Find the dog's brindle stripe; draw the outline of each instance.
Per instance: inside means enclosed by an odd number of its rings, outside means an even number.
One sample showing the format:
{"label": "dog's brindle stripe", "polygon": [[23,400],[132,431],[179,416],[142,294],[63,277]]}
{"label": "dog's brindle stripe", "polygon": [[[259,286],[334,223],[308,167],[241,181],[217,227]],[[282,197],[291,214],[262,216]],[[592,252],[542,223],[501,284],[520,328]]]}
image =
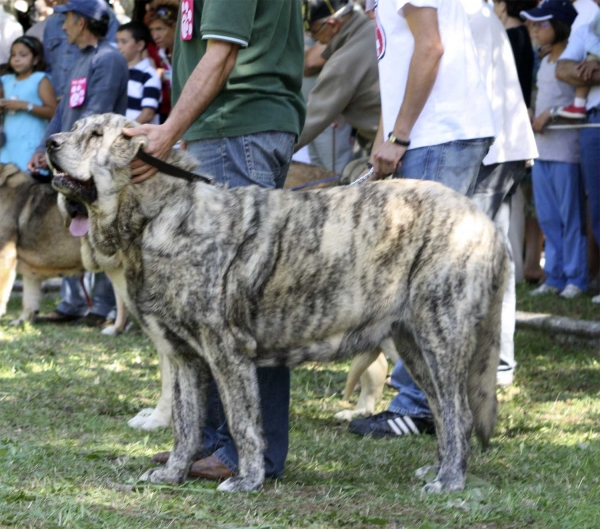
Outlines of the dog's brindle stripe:
{"label": "dog's brindle stripe", "polygon": [[[484,446],[488,443],[496,420],[495,373],[499,355],[500,315],[508,262],[503,240],[490,221],[467,199],[435,183],[404,180],[299,193],[268,191],[256,187],[228,190],[158,175],[139,185],[131,185],[128,165],[146,139],[122,137],[120,129],[128,123],[118,116],[97,116],[78,122],[73,133],[54,136],[58,147],[50,157],[74,178],[84,182],[92,177],[99,199],[89,204],[90,232],[84,242],[84,258],[109,272],[122,267],[128,284],[124,298],[172,365],[174,395],[173,408],[176,458],[145,476],[153,482],[180,482],[202,443],[191,431],[201,431],[206,409],[205,380],[210,370],[218,384],[240,458],[239,476],[220,485],[221,490],[255,490],[264,480],[260,411],[254,366],[295,365],[308,360],[329,361],[372,350],[390,336],[408,368],[429,399],[439,437],[437,478],[426,486],[426,490],[459,490],[464,486],[469,438],[473,425]],[[191,171],[196,165],[184,152],[173,152],[168,161]],[[100,126],[104,136],[89,137]],[[58,189],[68,197],[73,190]]]}

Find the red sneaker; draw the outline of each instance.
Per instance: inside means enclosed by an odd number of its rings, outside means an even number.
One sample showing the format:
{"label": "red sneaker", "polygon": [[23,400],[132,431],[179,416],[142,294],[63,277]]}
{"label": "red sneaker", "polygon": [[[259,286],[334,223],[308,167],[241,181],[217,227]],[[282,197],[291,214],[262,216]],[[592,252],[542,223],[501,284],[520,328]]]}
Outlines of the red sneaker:
{"label": "red sneaker", "polygon": [[557,115],[564,118],[571,119],[586,119],[586,107],[579,107],[572,104],[566,107],[559,107],[557,110]]}

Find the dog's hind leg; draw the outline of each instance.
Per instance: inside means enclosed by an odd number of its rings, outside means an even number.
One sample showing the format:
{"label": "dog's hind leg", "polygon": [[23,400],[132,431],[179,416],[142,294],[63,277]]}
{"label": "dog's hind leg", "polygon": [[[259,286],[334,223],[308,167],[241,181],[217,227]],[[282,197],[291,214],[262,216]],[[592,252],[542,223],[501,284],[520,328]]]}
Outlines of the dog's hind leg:
{"label": "dog's hind leg", "polygon": [[377,350],[370,353],[363,353],[355,357],[351,364],[347,379],[344,396],[344,400],[349,400],[359,377],[361,384],[360,397],[354,410],[344,410],[335,414],[336,420],[350,421],[359,416],[369,416],[373,414],[376,406],[382,397],[384,384],[388,369],[388,364],[385,356]]}
{"label": "dog's hind leg", "polygon": [[[436,429],[439,441],[438,451],[440,467],[435,480],[426,484],[423,490],[427,492],[454,491],[462,490],[465,484],[470,438],[473,422],[467,394],[467,385],[469,365],[475,343],[474,318],[467,315],[461,315],[458,309],[446,307],[443,310],[448,318],[452,319],[452,326],[448,320],[441,333],[440,322],[445,318],[439,314],[426,314],[423,322],[417,323],[416,339],[427,365],[436,398],[428,397],[434,415],[436,423]],[[438,410],[432,404],[435,400],[438,404]]]}
{"label": "dog's hind leg", "polygon": [[484,450],[488,447],[490,439],[496,424],[497,414],[496,379],[502,344],[502,323],[503,301],[506,285],[501,278],[509,273],[510,261],[506,259],[506,272],[502,267],[502,253],[498,253],[493,265],[498,265],[494,280],[490,282],[491,295],[488,312],[477,328],[477,343],[470,366],[468,384],[468,397],[473,416],[475,432]]}
{"label": "dog's hind leg", "polygon": [[435,386],[432,380],[429,368],[411,332],[402,325],[393,325],[393,337],[395,346],[408,372],[417,384],[425,394],[434,420],[438,442],[437,454],[438,460],[438,464],[434,465],[429,465],[421,468],[416,471],[416,476],[421,477],[431,470],[439,472],[439,462],[442,460],[444,451],[444,429],[441,409],[439,405],[438,396]]}
{"label": "dog's hind leg", "polygon": [[211,344],[211,370],[217,384],[226,415],[228,425],[238,452],[239,464],[239,475],[228,479],[219,486],[217,490],[231,492],[259,490],[263,486],[265,476],[264,461],[265,442],[262,431],[262,422],[259,393],[255,366],[231,336],[221,336]]}

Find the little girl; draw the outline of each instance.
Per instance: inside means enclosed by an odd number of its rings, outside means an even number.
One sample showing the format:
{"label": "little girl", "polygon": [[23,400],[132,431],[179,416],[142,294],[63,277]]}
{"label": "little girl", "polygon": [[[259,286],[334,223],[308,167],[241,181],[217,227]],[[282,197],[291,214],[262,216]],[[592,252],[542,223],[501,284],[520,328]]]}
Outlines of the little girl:
{"label": "little girl", "polygon": [[43,137],[48,121],[54,114],[57,104],[55,93],[51,83],[44,72],[43,47],[36,37],[23,36],[16,39],[12,44],[8,69],[9,73],[0,77],[1,87],[3,91],[0,108],[4,118],[4,132],[7,140],[0,150],[0,163],[12,162],[25,171],[29,160]]}
{"label": "little girl", "polygon": [[574,298],[587,289],[587,247],[585,217],[584,189],[579,167],[579,149],[578,130],[547,130],[546,126],[557,118],[558,108],[572,101],[575,88],[555,78],[556,63],[566,47],[571,26],[578,13],[569,0],[547,0],[534,9],[520,12],[522,16],[532,21],[533,38],[538,46],[551,46],[551,53],[542,59],[537,78],[538,89],[533,124],[540,159],[535,161],[532,171],[534,197],[539,223],[546,237],[544,269],[547,279],[543,285],[532,291],[532,295],[559,293],[562,298]]}

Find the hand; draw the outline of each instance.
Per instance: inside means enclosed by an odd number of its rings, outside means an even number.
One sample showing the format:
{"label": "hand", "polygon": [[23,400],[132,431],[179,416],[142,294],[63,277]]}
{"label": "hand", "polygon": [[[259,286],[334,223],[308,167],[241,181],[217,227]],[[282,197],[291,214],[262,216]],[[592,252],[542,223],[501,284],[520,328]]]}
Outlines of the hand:
{"label": "hand", "polygon": [[28,102],[22,100],[8,99],[0,99],[0,108],[6,111],[22,111],[27,110]]}
{"label": "hand", "polygon": [[539,46],[537,49],[537,53],[541,60],[543,58],[552,52],[552,44],[546,44],[548,45]]}
{"label": "hand", "polygon": [[580,78],[585,81],[589,81],[593,76],[596,71],[600,70],[600,63],[596,61],[584,61],[576,66],[575,71]]}
{"label": "hand", "polygon": [[550,109],[548,109],[534,119],[532,125],[534,132],[541,134],[543,134],[544,128],[547,126],[551,119]]}
{"label": "hand", "polygon": [[[147,153],[164,161],[168,158],[169,153],[176,141],[165,124],[161,125],[153,125],[148,124],[133,128],[124,128],[122,133],[126,136],[131,137],[139,135],[146,135],[148,138],[148,146],[143,150]],[[159,170],[135,158],[130,165],[133,183],[140,183],[146,180],[155,174]]]}
{"label": "hand", "polygon": [[401,159],[408,148],[385,140],[373,154],[372,159],[373,159],[374,173],[380,178],[394,173],[401,164]]}
{"label": "hand", "polygon": [[34,172],[39,169],[44,169],[48,168],[47,161],[44,153],[34,153],[29,162],[27,166],[29,171]]}

